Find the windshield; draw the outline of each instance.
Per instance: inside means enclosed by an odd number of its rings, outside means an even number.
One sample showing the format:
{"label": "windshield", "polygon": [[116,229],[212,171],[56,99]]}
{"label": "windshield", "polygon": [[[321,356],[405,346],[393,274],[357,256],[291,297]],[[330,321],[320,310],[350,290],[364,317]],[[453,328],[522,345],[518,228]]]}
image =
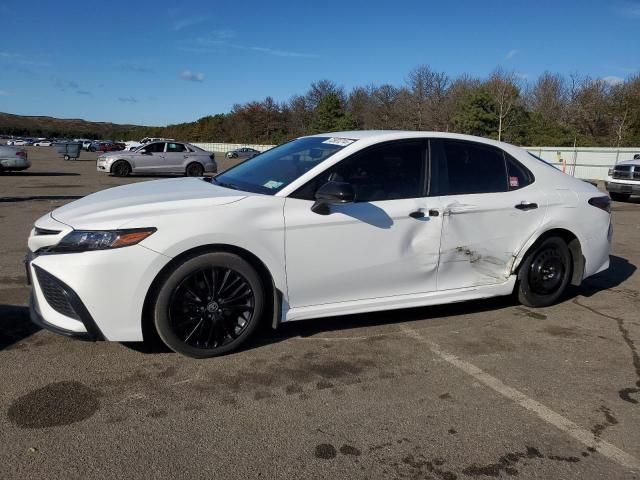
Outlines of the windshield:
{"label": "windshield", "polygon": [[273,195],[344,147],[354,142],[354,140],[344,138],[328,137],[308,137],[298,139],[271,149],[230,169],[214,178],[214,183],[224,187],[264,194]]}

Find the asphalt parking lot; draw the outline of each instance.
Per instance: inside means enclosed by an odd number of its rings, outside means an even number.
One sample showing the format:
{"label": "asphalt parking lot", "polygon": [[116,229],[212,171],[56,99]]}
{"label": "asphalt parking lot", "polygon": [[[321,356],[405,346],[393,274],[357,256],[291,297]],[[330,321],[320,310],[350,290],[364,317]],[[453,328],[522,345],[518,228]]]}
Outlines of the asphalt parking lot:
{"label": "asphalt parking lot", "polygon": [[95,171],[95,154],[83,153],[77,162],[64,162],[52,149],[32,147],[28,151],[34,166],[28,171],[0,177],[0,478],[330,478],[429,478],[445,480],[495,478],[640,478],[640,271],[640,202],[614,203],[614,241],[610,270],[591,278],[559,305],[533,311],[507,298],[445,306],[310,321],[287,325],[275,332],[265,329],[241,352],[217,359],[195,360],[133,344],[79,342],[42,331],[29,323],[23,259],[29,229],[38,217],[76,197],[116,185],[150,178],[114,178]]}

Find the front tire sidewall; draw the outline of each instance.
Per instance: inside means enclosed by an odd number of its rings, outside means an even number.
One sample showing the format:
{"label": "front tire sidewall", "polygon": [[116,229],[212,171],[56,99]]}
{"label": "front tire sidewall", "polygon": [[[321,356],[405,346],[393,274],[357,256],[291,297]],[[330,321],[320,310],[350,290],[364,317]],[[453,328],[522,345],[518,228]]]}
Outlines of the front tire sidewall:
{"label": "front tire sidewall", "polygon": [[[251,265],[239,256],[224,252],[211,252],[187,259],[173,270],[164,281],[158,291],[154,306],[153,317],[156,330],[159,336],[168,348],[176,352],[194,358],[207,358],[225,354],[238,348],[250,336],[257,326],[261,318],[265,303],[264,288],[259,276]],[[190,346],[175,335],[170,323],[169,312],[171,298],[174,291],[180,284],[184,278],[201,269],[213,266],[232,269],[244,276],[254,293],[254,314],[249,324],[238,337],[226,345],[212,349],[202,349]]]}
{"label": "front tire sidewall", "polygon": [[123,161],[117,161],[112,167],[112,173],[114,176],[121,177],[125,177],[129,175],[131,171],[131,168],[127,162]]}
{"label": "front tire sidewall", "polygon": [[[527,256],[521,267],[519,272],[518,299],[521,303],[527,306],[536,308],[549,306],[561,299],[564,294],[572,276],[573,270],[573,260],[571,252],[563,239],[558,237],[549,237],[540,242]],[[539,252],[549,247],[553,247],[557,249],[561,256],[564,267],[564,275],[560,284],[555,291],[547,294],[541,294],[534,291],[530,283],[529,271],[534,260]]]}

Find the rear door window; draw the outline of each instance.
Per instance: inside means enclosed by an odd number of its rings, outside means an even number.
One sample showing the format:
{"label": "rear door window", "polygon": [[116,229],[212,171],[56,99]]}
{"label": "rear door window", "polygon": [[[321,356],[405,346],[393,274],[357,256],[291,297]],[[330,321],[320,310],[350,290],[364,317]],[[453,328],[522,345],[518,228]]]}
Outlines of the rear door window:
{"label": "rear door window", "polygon": [[177,153],[186,151],[186,147],[182,144],[176,143],[168,143],[167,146],[167,152],[170,152]]}

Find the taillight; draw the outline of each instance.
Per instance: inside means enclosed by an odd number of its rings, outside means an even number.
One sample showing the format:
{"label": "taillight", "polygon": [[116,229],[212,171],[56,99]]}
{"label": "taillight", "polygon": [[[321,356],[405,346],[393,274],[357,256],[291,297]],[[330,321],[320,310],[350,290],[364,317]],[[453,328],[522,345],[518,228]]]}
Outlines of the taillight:
{"label": "taillight", "polygon": [[26,157],[26,152],[22,151],[18,151],[17,153],[16,151],[16,155],[20,157]]}
{"label": "taillight", "polygon": [[609,213],[611,212],[611,201],[609,196],[600,196],[596,197],[593,197],[588,200],[588,203],[593,206],[601,209]]}

